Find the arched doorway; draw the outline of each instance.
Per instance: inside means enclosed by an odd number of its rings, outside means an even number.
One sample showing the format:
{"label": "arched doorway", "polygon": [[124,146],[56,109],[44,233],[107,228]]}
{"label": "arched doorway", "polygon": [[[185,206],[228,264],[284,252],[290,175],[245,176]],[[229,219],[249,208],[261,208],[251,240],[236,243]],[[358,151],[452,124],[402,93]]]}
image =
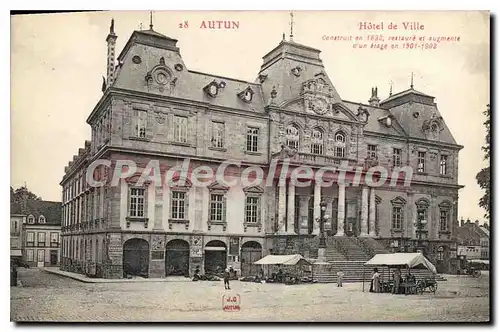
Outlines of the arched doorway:
{"label": "arched doorway", "polygon": [[241,275],[245,277],[246,276],[254,276],[258,275],[259,271],[260,271],[261,267],[252,263],[262,258],[262,248],[260,243],[253,241],[249,241],[244,243],[241,249]]}
{"label": "arched doorway", "polygon": [[165,264],[165,268],[166,276],[189,276],[189,259],[190,251],[188,242],[180,239],[176,239],[168,242],[166,246]]}
{"label": "arched doorway", "polygon": [[205,246],[205,260],[204,269],[206,274],[215,274],[223,272],[227,265],[227,248],[225,243],[221,241],[217,240],[213,240],[208,242]]}
{"label": "arched doorway", "polygon": [[147,241],[142,239],[137,238],[133,238],[126,241],[123,246],[123,268],[124,278],[128,275],[133,275],[137,276],[148,277],[149,261],[149,245]]}

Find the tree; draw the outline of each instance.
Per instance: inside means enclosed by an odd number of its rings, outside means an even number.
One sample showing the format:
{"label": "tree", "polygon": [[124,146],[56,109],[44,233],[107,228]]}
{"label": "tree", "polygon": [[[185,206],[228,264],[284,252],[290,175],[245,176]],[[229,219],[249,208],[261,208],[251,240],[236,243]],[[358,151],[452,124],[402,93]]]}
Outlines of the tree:
{"label": "tree", "polygon": [[16,189],[12,189],[14,188],[10,187],[10,202],[13,203],[22,203],[25,196],[28,200],[43,200],[35,194],[31,192],[25,187],[24,186]]}
{"label": "tree", "polygon": [[[478,184],[485,192],[483,196],[479,201],[479,205],[486,210],[484,217],[489,220],[490,216],[490,212],[491,198],[490,194],[491,186],[490,176],[491,176],[490,170],[490,166],[484,168],[476,175],[476,179]],[[486,117],[484,124],[486,128],[486,145],[481,148],[485,153],[484,160],[489,161],[490,157],[490,105],[488,104],[486,109],[483,113]]]}

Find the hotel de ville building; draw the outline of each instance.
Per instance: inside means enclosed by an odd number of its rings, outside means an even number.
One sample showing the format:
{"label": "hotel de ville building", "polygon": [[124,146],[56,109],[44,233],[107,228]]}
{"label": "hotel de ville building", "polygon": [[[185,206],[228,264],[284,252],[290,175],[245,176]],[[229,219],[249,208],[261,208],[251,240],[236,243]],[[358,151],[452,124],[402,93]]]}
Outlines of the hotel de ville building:
{"label": "hotel de ville building", "polygon": [[[380,100],[376,87],[367,93],[367,100],[354,102],[343,100],[330,80],[321,59],[319,50],[284,39],[265,55],[254,82],[193,71],[183,60],[176,40],[151,29],[134,31],[120,53],[115,53],[116,36],[112,20],[107,42],[107,76],[103,84],[103,95],[86,119],[92,130],[92,136],[67,165],[61,184],[63,193],[62,252],[61,269],[103,278],[122,278],[132,275],[154,278],[193,274],[197,268],[202,273],[215,272],[230,266],[243,276],[254,275],[259,271],[252,263],[268,254],[300,254],[311,261],[321,259],[328,263],[368,261],[375,253],[422,251],[441,273],[453,273],[456,268],[456,230],[458,191],[458,156],[462,146],[457,144],[440,113],[433,97],[411,87]],[[364,171],[373,166],[384,166],[390,173],[395,167],[410,166],[413,172],[410,186],[368,186],[363,181],[357,186],[335,182],[328,188],[312,181],[310,187],[296,186],[289,181],[279,186],[275,178],[272,186],[239,184],[229,187],[216,181],[204,186],[196,186],[188,179],[181,185],[138,183],[138,178],[150,160],[158,160],[162,168],[179,166],[189,157],[191,168],[203,165],[214,169],[227,160],[241,162],[240,172],[251,166],[260,166],[266,173],[272,164],[290,160],[290,170],[300,166],[316,168],[346,164]],[[121,180],[117,186],[90,187],[85,179],[88,166],[97,159],[110,160],[112,170],[118,160],[133,160],[137,165],[137,174]],[[98,168],[97,177],[111,177],[106,168]],[[325,241],[322,257],[318,257],[321,235]]]}

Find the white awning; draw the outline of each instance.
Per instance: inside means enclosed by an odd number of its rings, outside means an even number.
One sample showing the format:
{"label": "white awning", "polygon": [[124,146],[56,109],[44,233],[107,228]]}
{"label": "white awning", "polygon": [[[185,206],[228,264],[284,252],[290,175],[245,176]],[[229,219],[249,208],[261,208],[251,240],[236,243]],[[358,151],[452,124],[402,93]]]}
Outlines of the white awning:
{"label": "white awning", "polygon": [[21,249],[11,249],[10,252],[10,256],[17,256],[22,257],[22,253]]}
{"label": "white awning", "polygon": [[370,260],[363,265],[370,266],[391,266],[398,267],[421,268],[425,268],[429,270],[434,273],[438,273],[435,267],[431,262],[426,259],[422,253],[394,253],[392,254],[377,254]]}
{"label": "white awning", "polygon": [[299,263],[300,262],[307,264],[311,264],[311,263],[304,259],[301,255],[297,254],[293,255],[268,255],[261,259],[253,263],[253,264],[262,265],[295,265]]}

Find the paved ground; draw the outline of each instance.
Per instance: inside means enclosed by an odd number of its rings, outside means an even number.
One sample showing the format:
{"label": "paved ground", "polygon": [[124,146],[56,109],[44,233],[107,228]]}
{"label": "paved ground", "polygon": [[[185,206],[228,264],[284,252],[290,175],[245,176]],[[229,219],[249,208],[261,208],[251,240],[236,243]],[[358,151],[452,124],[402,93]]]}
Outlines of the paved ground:
{"label": "paved ground", "polygon": [[[405,321],[489,321],[489,277],[486,272],[478,279],[466,276],[447,276],[448,281],[440,282],[436,294],[408,295],[377,294],[361,291],[361,283],[345,284],[342,289],[333,284],[321,284],[288,286],[279,284],[260,284],[241,282],[232,282],[230,291],[225,291],[222,282],[166,282],[89,284],[34,269],[19,269],[19,275],[23,287],[11,287],[11,320],[16,321],[244,321]],[[241,300],[239,312],[226,312],[222,310],[222,295],[231,296],[239,294]]]}

